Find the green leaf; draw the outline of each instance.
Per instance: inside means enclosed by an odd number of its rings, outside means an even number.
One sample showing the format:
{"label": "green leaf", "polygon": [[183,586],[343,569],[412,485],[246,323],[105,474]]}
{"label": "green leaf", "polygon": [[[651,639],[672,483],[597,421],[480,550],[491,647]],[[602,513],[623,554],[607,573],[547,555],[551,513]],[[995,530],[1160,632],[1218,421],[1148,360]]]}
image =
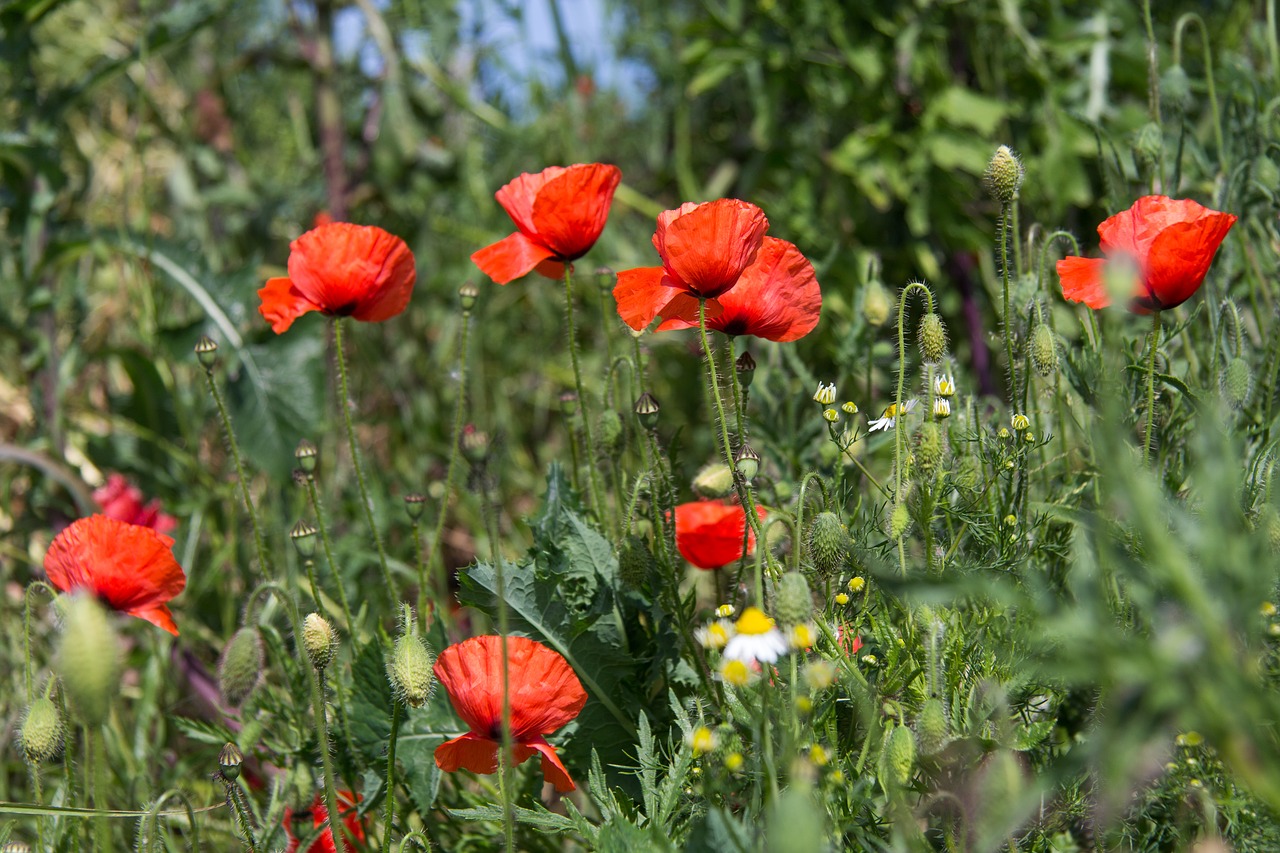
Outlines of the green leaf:
{"label": "green leaf", "polygon": [[745,853],[753,849],[752,834],[726,811],[721,808],[710,809],[694,826],[684,848],[685,853]]}

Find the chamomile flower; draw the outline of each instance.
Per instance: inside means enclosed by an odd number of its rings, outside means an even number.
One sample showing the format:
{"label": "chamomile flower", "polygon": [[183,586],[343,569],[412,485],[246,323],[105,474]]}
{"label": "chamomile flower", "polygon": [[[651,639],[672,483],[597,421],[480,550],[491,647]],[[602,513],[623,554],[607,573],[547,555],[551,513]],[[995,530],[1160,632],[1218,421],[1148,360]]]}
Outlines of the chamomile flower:
{"label": "chamomile flower", "polygon": [[789,631],[789,639],[793,650],[802,651],[812,648],[816,641],[816,628],[811,624],[800,623],[791,627]]}
{"label": "chamomile flower", "polygon": [[852,415],[857,414],[859,410],[856,404],[851,401],[846,401],[841,405],[841,409],[846,413]]}
{"label": "chamomile flower", "polygon": [[1020,413],[1012,415],[1011,424],[1014,430],[1020,432],[1029,428],[1030,422],[1026,415]]}
{"label": "chamomile flower", "polygon": [[[897,403],[887,406],[880,418],[869,421],[869,431],[887,430],[895,427],[897,418],[900,412]],[[914,411],[917,401],[913,399],[902,402],[901,415]]]}
{"label": "chamomile flower", "polygon": [[723,619],[731,617],[736,613],[736,607],[732,604],[726,603],[717,607],[715,612],[717,617],[719,617]]}
{"label": "chamomile flower", "polygon": [[733,623],[725,619],[719,619],[703,627],[696,629],[694,633],[696,639],[705,649],[724,649],[734,633]]}
{"label": "chamomile flower", "polygon": [[955,395],[956,391],[956,386],[952,375],[943,374],[936,377],[934,385],[935,394],[940,397],[949,398]]}
{"label": "chamomile flower", "polygon": [[686,742],[696,754],[703,754],[711,752],[716,748],[717,740],[715,733],[710,729],[704,726],[697,727],[687,738]]}
{"label": "chamomile flower", "polygon": [[782,632],[777,629],[773,620],[757,607],[747,607],[734,625],[735,633],[729,640],[723,651],[725,661],[756,662],[772,663],[788,651],[788,643]]}
{"label": "chamomile flower", "polygon": [[941,397],[937,397],[934,402],[933,413],[935,418],[940,419],[945,419],[950,417],[951,413],[951,408],[949,400]]}
{"label": "chamomile flower", "polygon": [[835,402],[836,396],[836,386],[832,383],[825,385],[820,382],[816,392],[813,396],[814,401],[824,406],[830,406]]}
{"label": "chamomile flower", "polygon": [[743,687],[749,685],[757,678],[758,674],[752,667],[742,660],[725,660],[721,665],[719,672],[720,677],[724,682],[737,687]]}

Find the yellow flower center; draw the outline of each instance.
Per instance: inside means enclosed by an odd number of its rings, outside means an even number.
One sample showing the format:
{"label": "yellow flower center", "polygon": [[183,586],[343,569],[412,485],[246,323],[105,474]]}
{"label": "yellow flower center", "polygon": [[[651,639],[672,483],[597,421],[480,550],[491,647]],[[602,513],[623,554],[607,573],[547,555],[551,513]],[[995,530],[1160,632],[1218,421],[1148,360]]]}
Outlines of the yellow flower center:
{"label": "yellow flower center", "polygon": [[763,611],[756,607],[747,607],[736,623],[737,633],[749,635],[760,635],[768,633],[774,626],[774,621],[767,616]]}
{"label": "yellow flower center", "polygon": [[744,662],[739,660],[726,661],[721,670],[721,675],[724,680],[731,685],[740,687],[749,684],[751,679],[751,674],[750,670]]}
{"label": "yellow flower center", "polygon": [[691,747],[695,752],[700,754],[712,751],[715,747],[715,738],[713,733],[708,727],[698,727],[693,733],[691,740]]}

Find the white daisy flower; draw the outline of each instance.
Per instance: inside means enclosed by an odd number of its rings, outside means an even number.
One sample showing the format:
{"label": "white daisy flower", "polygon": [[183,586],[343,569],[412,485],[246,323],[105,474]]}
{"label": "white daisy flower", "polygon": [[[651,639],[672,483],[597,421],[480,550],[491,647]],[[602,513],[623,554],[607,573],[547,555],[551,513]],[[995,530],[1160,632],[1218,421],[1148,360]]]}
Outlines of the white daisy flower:
{"label": "white daisy flower", "polygon": [[828,406],[834,403],[836,396],[836,386],[832,383],[825,385],[820,382],[816,392],[813,397],[814,401],[824,406]]}
{"label": "white daisy flower", "polygon": [[[879,419],[869,421],[869,432],[894,428],[899,411],[896,403],[886,408]],[[905,414],[914,410],[917,401],[913,399],[903,402],[900,413]]]}
{"label": "white daisy flower", "polygon": [[953,376],[946,374],[941,374],[935,380],[935,392],[938,397],[949,398],[956,394],[956,388]]}
{"label": "white daisy flower", "polygon": [[782,655],[789,651],[789,645],[786,638],[776,627],[774,621],[757,607],[747,607],[734,626],[736,632],[725,647],[723,654],[726,661],[733,661],[773,663]]}
{"label": "white daisy flower", "polygon": [[727,645],[734,633],[733,623],[725,619],[719,619],[703,627],[696,629],[694,633],[695,638],[705,649],[722,649]]}
{"label": "white daisy flower", "polygon": [[936,399],[935,398],[933,412],[936,419],[945,419],[951,416],[951,408],[949,400],[940,397]]}

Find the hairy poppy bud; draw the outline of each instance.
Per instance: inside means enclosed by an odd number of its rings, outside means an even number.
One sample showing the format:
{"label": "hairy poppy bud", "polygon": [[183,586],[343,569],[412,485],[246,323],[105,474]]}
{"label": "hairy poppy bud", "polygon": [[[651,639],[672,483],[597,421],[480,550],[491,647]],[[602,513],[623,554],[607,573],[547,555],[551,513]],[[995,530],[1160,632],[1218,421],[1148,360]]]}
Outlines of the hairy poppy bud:
{"label": "hairy poppy bud", "polygon": [[323,671],[329,666],[335,654],[338,642],[336,632],[328,621],[318,613],[312,612],[305,617],[303,624],[303,647],[308,659],[317,671]]}
{"label": "hairy poppy bud", "polygon": [[1039,375],[1046,378],[1052,375],[1059,369],[1059,354],[1052,330],[1046,324],[1040,323],[1034,329],[1029,345],[1032,365]]}
{"label": "hairy poppy bud", "polygon": [[656,561],[647,545],[639,536],[629,536],[620,545],[618,575],[623,584],[632,589],[641,589],[657,570]]}
{"label": "hairy poppy bud", "polygon": [[433,663],[432,656],[421,639],[406,630],[396,641],[387,664],[388,678],[394,692],[399,700],[414,708],[422,707],[429,700],[434,684]]}
{"label": "hairy poppy bud", "polygon": [[416,492],[406,494],[403,498],[405,505],[406,511],[411,520],[416,521],[421,518],[426,500],[425,496]]}
{"label": "hairy poppy bud", "polygon": [[633,410],[642,428],[652,431],[657,426],[660,407],[655,397],[646,390],[636,401]]}
{"label": "hairy poppy bud", "polygon": [[922,318],[919,328],[918,335],[919,345],[923,360],[927,364],[935,364],[940,363],[946,352],[947,342],[945,326],[940,316],[934,312],[929,312]]}
{"label": "hairy poppy bud", "polygon": [[743,389],[749,389],[753,380],[757,365],[755,360],[748,351],[744,351],[735,361],[735,367],[739,382]]}
{"label": "hairy poppy bud", "polygon": [[225,703],[233,707],[238,707],[250,696],[260,683],[263,671],[265,654],[260,630],[253,626],[245,626],[236,631],[225,647],[219,661],[218,672],[218,681],[220,693]]}
{"label": "hairy poppy bud", "polygon": [[806,622],[812,617],[813,609],[811,592],[807,581],[803,575],[797,572],[786,572],[778,581],[775,598],[775,614],[779,623],[787,625],[794,625]]}
{"label": "hairy poppy bud", "polygon": [[235,781],[239,776],[244,757],[241,751],[233,742],[227,742],[221,750],[218,757],[219,773],[226,781]]}
{"label": "hairy poppy bud", "polygon": [[1158,163],[1163,153],[1164,145],[1163,135],[1159,126],[1153,122],[1147,122],[1136,134],[1133,145],[1135,154],[1140,161],[1148,166]]}
{"label": "hairy poppy bud", "polygon": [[724,498],[735,491],[733,472],[725,463],[712,463],[703,467],[692,481],[692,486],[695,492],[707,498]]}
{"label": "hairy poppy bud", "polygon": [[217,363],[218,359],[218,344],[207,336],[202,335],[195,347],[194,351],[200,364],[208,371],[212,370]]}
{"label": "hairy poppy bud", "polygon": [[895,505],[891,512],[889,520],[889,535],[891,539],[896,541],[902,537],[910,526],[910,514],[906,504],[900,502]]}
{"label": "hairy poppy bud", "polygon": [[46,696],[39,696],[30,704],[20,730],[20,735],[24,756],[29,764],[36,765],[57,756],[63,745],[64,727],[62,719],[56,704]]}
{"label": "hairy poppy bud", "polygon": [[984,183],[990,195],[1005,205],[1017,200],[1024,177],[1024,169],[1017,155],[1007,145],[1001,145],[996,151],[989,163],[984,176]]}
{"label": "hairy poppy bud", "polygon": [[463,456],[473,464],[482,463],[487,457],[489,446],[489,437],[487,432],[482,431],[469,424],[463,430],[460,441]]}
{"label": "hairy poppy bud", "polygon": [[881,759],[881,771],[895,784],[900,786],[905,785],[910,781],[915,765],[917,751],[915,737],[909,726],[895,725],[885,738]]}
{"label": "hairy poppy bud", "polygon": [[478,287],[472,282],[469,281],[460,286],[458,293],[460,306],[464,313],[469,313],[475,306],[479,293]]}
{"label": "hairy poppy bud", "polygon": [[751,483],[758,472],[760,465],[760,456],[745,442],[738,450],[734,457],[735,469],[737,473],[747,483]]}
{"label": "hairy poppy bud", "polygon": [[597,431],[601,446],[610,451],[616,448],[622,436],[623,428],[621,417],[614,409],[606,409],[601,412],[598,420]]}
{"label": "hairy poppy bud", "polygon": [[945,454],[945,444],[942,431],[936,422],[929,421],[922,424],[916,434],[916,458],[922,472],[931,476],[937,469]]}
{"label": "hairy poppy bud", "polygon": [[927,756],[934,755],[945,746],[949,738],[949,726],[943,703],[939,698],[929,698],[923,705],[917,721],[917,736],[920,752]]}
{"label": "hairy poppy bud", "polygon": [[110,710],[110,704],[119,690],[122,664],[118,640],[105,609],[93,596],[85,593],[72,594],[65,607],[64,626],[57,653],[56,664],[69,703],[76,716],[87,725],[96,726],[105,721]]}
{"label": "hairy poppy bud", "polygon": [[1233,409],[1239,410],[1246,405],[1251,395],[1253,378],[1251,369],[1247,361],[1237,356],[1231,359],[1221,374],[1220,383],[1223,396],[1227,404]]}
{"label": "hairy poppy bud", "polygon": [[810,528],[809,545],[811,558],[816,568],[825,574],[832,574],[842,567],[848,556],[849,544],[849,537],[845,526],[834,512],[822,512],[815,516]]}
{"label": "hairy poppy bud", "polygon": [[316,554],[316,545],[317,529],[306,521],[300,519],[290,531],[290,538],[299,555],[305,560],[309,560]]}
{"label": "hairy poppy bud", "polygon": [[295,449],[294,455],[300,469],[307,474],[314,474],[317,468],[318,462],[318,451],[315,445],[306,439],[302,439]]}
{"label": "hairy poppy bud", "polygon": [[871,325],[877,327],[883,326],[888,320],[893,308],[893,303],[887,290],[878,279],[872,279],[866,284],[863,295],[862,308],[864,319]]}
{"label": "hairy poppy bud", "polygon": [[1179,63],[1169,67],[1160,80],[1160,89],[1161,95],[1171,106],[1185,113],[1192,105],[1193,96],[1189,76],[1183,67]]}

